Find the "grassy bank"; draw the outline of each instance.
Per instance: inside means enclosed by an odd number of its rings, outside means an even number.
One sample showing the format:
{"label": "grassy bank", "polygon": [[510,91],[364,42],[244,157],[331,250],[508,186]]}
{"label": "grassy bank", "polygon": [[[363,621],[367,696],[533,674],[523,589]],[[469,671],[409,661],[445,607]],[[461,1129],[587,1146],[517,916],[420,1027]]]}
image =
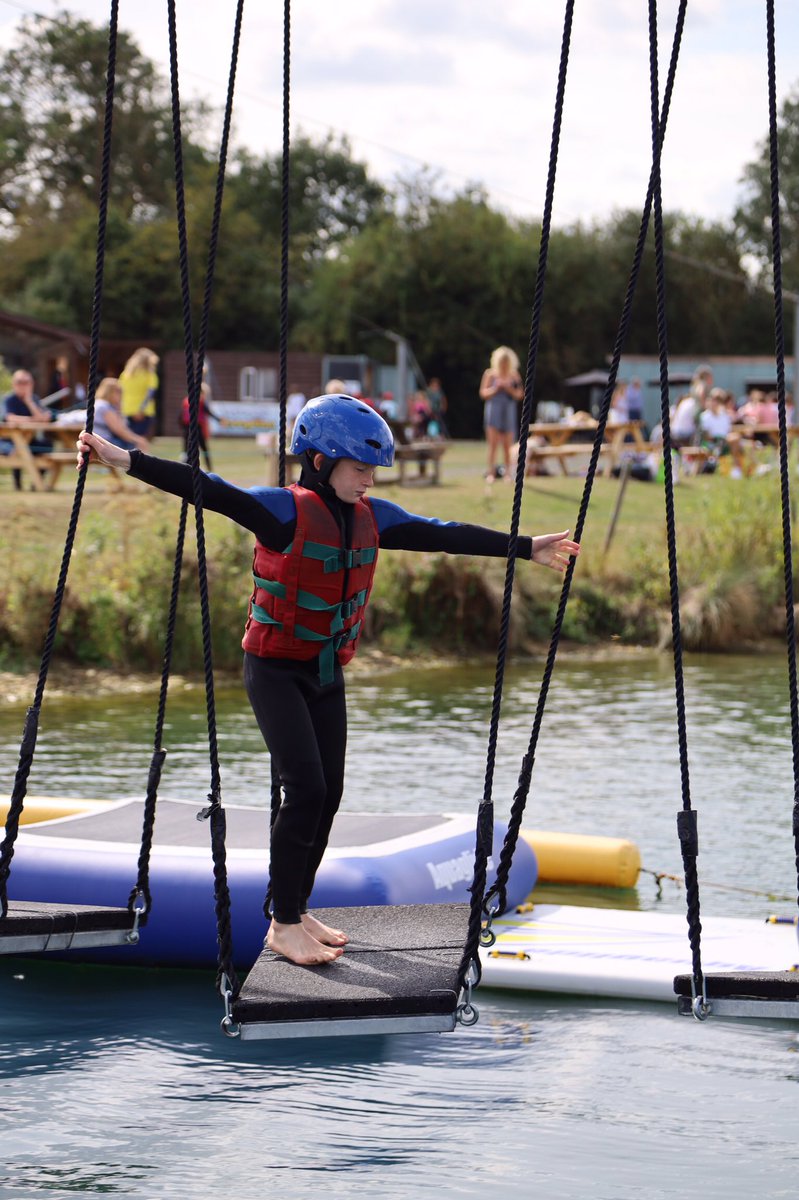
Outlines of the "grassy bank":
{"label": "grassy bank", "polygon": [[[108,494],[103,472],[93,470],[88,486],[60,624],[57,652],[62,661],[89,666],[152,670],[160,665],[179,501],[129,481],[125,494]],[[780,633],[782,569],[777,478],[775,472],[747,481],[706,475],[681,483],[676,496],[685,644],[694,649],[732,650]],[[630,483],[611,552],[604,558],[602,548],[618,488],[617,481],[598,479],[563,633],[581,645],[607,641],[656,645],[666,637],[668,600],[662,492],[655,484]],[[366,632],[368,642],[389,652],[491,653],[495,644],[504,573],[503,562],[388,552],[382,557]],[[0,536],[4,570],[0,583],[0,668],[27,669],[39,659],[71,504],[70,480],[53,494],[15,493],[5,472],[0,487],[4,519]],[[459,442],[448,449],[440,488],[381,486],[377,491],[412,511],[503,528],[509,523],[513,487],[501,482],[488,488],[483,481],[483,446]],[[238,666],[244,609],[250,589],[251,537],[218,515],[207,514],[207,531],[216,663],[224,669]],[[512,633],[513,649],[523,654],[547,641],[560,586],[557,575],[523,562],[518,569]],[[583,486],[582,478],[551,477],[528,480],[522,514],[522,530],[540,532],[573,527]],[[188,539],[174,670],[191,672],[201,661],[194,541]],[[264,464],[253,442],[216,442],[213,448],[218,473],[245,487],[265,480]],[[155,447],[165,457],[177,456],[177,442],[166,438]]]}

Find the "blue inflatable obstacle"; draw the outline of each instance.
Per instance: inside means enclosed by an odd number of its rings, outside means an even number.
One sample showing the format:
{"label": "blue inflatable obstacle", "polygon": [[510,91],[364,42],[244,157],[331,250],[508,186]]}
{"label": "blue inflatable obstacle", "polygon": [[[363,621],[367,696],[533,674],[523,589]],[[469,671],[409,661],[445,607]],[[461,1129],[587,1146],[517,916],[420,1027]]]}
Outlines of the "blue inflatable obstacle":
{"label": "blue inflatable obstacle", "polygon": [[[311,900],[313,908],[468,902],[474,864],[474,821],[471,817],[415,814],[359,814],[339,813]],[[127,799],[95,810],[24,827],[20,829],[8,889],[10,900],[80,905],[124,906],[135,882],[143,816],[143,803]],[[136,946],[70,952],[70,958],[167,966],[205,966],[217,963],[217,939],[208,823],[196,820],[197,803],[159,799],[150,874],[152,911]],[[247,969],[261,953],[266,926],[263,907],[268,875],[268,810],[226,804],[228,877],[231,896],[233,943],[237,965]],[[522,903],[536,884],[537,866],[534,850],[520,839],[508,887],[508,907]],[[497,853],[507,828],[497,821],[494,836]],[[489,863],[489,884],[494,878],[493,864]]]}

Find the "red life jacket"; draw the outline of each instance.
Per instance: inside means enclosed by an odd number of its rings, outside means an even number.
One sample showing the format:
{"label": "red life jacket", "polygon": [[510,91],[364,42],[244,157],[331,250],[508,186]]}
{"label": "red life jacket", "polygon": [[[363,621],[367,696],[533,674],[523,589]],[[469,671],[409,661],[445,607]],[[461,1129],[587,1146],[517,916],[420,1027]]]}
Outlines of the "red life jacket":
{"label": "red life jacket", "polygon": [[[198,427],[203,437],[207,442],[209,434],[208,417],[205,409],[205,405],[203,396],[199,396],[198,411]],[[187,395],[182,402],[180,420],[181,425],[188,430],[190,422],[190,401]]]}
{"label": "red life jacket", "polygon": [[297,516],[296,531],[291,545],[281,554],[255,542],[253,573],[255,585],[242,644],[245,651],[261,657],[309,660],[319,654],[321,683],[332,682],[335,655],[343,666],[354,657],[361,631],[363,613],[371,590],[378,552],[378,529],[369,500],[361,499],[354,506],[351,549],[343,550],[339,526],[321,496],[294,483],[289,489],[294,497]]}

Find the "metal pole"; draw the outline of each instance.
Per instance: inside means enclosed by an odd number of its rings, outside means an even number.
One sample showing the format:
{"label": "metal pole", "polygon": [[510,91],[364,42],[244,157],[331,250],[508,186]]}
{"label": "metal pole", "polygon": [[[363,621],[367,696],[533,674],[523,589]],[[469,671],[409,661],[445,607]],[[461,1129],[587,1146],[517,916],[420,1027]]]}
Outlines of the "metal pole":
{"label": "metal pole", "polygon": [[406,420],[408,415],[407,406],[408,347],[404,338],[397,336],[396,344],[397,392],[397,410],[400,420]]}
{"label": "metal pole", "polygon": [[611,544],[622,507],[626,488],[630,472],[631,459],[627,458],[622,463],[620,474],[620,481],[615,504],[606,536],[603,548],[603,559],[607,554]]}

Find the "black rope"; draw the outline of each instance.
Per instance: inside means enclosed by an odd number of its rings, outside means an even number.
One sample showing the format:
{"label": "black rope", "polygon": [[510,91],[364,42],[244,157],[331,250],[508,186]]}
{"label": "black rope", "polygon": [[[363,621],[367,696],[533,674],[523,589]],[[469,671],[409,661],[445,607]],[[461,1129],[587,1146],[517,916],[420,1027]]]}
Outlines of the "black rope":
{"label": "black rope", "polygon": [[[184,174],[180,115],[175,0],[168,0],[170,67],[178,234],[186,374],[188,387],[190,418],[187,451],[191,471],[196,533],[208,735],[211,778],[208,806],[197,816],[210,819],[212,853],[214,868],[214,889],[219,949],[219,981],[226,975],[233,996],[237,995],[239,986],[233,965],[229,891],[227,878],[225,836],[225,816],[221,801],[221,784],[218,755],[210,616],[202,490],[203,486],[199,460],[199,399],[201,380],[201,363],[195,371],[185,207]],[[235,59],[231,66],[231,77],[235,69]],[[237,32],[241,15],[237,12]],[[206,294],[210,303],[210,284]]]}
{"label": "black rope", "polygon": [[[85,485],[88,457],[86,453],[77,478],[72,508],[33,701],[27,712],[21,743],[19,760],[6,820],[5,835],[0,851],[0,915],[6,916],[8,908],[7,885],[38,733],[38,723],[65,591]],[[93,427],[95,396],[98,379],[99,342],[103,291],[108,207],[110,184],[111,144],[117,49],[118,0],[112,0],[109,31],[96,256],[90,342],[86,427],[90,433]]]}
{"label": "black rope", "polygon": [[494,809],[493,804],[493,782],[503,686],[509,639],[511,602],[516,561],[527,448],[532,414],[534,388],[555,184],[573,15],[574,0],[567,0],[565,12],[541,236],[520,424],[519,447],[508,548],[491,717],[489,730],[483,798],[478,809],[474,873],[468,932],[460,969],[460,985],[464,985],[467,974],[473,968],[479,981],[480,971],[478,953],[489,858],[493,848]]}
{"label": "black rope", "polygon": [[[504,911],[507,905],[506,888],[529,792],[537,747],[572,583],[575,562],[572,558],[567,566],[551,637],[527,750],[523,757],[504,842],[497,868],[496,881],[486,894],[484,908],[488,908],[496,898],[498,911]],[[650,178],[627,288],[613,350],[607,385],[601,403],[591,456],[573,536],[577,543],[581,541],[586,520],[612,398],[632,314],[633,302],[644,255],[651,211],[654,185],[653,172]],[[660,126],[661,140],[665,136],[684,26],[687,0],[681,0],[676,23]]]}
{"label": "black rope", "polygon": [[281,273],[280,296],[279,377],[279,445],[278,485],[284,488],[286,481],[286,448],[287,364],[289,321],[289,246],[290,224],[290,78],[291,56],[291,0],[284,0],[283,81],[283,126],[281,192]]}
{"label": "black rope", "polygon": [[[783,312],[781,230],[779,178],[779,154],[776,95],[775,33],[774,1],[767,0],[768,81],[772,249],[779,434],[779,449],[786,628],[794,789],[792,824],[797,875],[797,888],[799,892],[799,704],[797,697],[796,630],[794,612],[794,599],[792,551],[791,506],[789,474],[789,455],[785,401],[785,346]],[[794,347],[795,361],[799,361],[799,347]]]}
{"label": "black rope", "polygon": [[163,748],[163,733],[174,643],[188,508],[188,503],[184,500],[181,506],[173,565],[173,569],[157,711],[154,734],[154,746],[148,776],[144,807],[141,843],[137,869],[137,879],[128,899],[128,908],[132,911],[138,907],[141,913],[140,923],[144,924],[152,906],[152,900],[149,882],[149,869],[153,840],[158,791],[167,751]]}
{"label": "black rope", "polygon": [[[142,900],[143,924],[151,907],[149,871],[158,789],[166,753],[162,746],[163,732],[175,633],[189,501],[184,500],[181,506],[175,550],[159,698],[154,737],[154,750],[149,772],[143,819],[142,845],[139,858],[137,882],[130,895],[128,905],[131,909]],[[197,372],[201,384],[206,349],[224,189],[243,8],[243,0],[239,0],[236,15],[222,136],[219,154],[215,197],[209,244],[197,356]],[[199,417],[199,402],[194,427],[196,442]]]}
{"label": "black rope", "polygon": [[690,783],[686,725],[675,513],[673,483],[673,466],[670,427],[670,404],[668,374],[668,339],[666,307],[663,224],[661,188],[661,143],[658,114],[657,7],[656,0],[649,0],[650,75],[654,189],[653,196],[653,224],[655,249],[657,326],[661,407],[662,450],[664,463],[666,524],[675,693],[682,800],[682,808],[677,821],[684,868],[694,993],[696,997],[705,995],[701,959],[701,930],[699,890],[697,869],[698,841],[696,815],[691,806]]}
{"label": "black rope", "polygon": [[[279,379],[278,483],[280,487],[286,486],[286,463],[287,367],[289,320],[289,249],[290,227],[290,78],[291,56],[291,11],[290,0],[284,0],[283,83],[283,133],[281,189],[281,275],[280,298]],[[273,756],[270,761],[271,786],[270,793],[270,839],[282,801],[282,788],[279,774]],[[270,877],[264,902],[264,914],[269,919],[272,899],[272,886]]]}

